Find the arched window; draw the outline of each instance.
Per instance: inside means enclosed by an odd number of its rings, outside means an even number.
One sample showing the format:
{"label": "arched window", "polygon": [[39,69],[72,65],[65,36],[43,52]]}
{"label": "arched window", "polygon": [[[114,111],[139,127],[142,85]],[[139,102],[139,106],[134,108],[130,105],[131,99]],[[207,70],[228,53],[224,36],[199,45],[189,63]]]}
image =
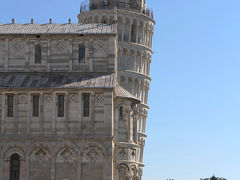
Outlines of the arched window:
{"label": "arched window", "polygon": [[127,178],[127,172],[126,168],[122,167],[120,167],[118,171],[119,175],[119,180],[126,180]]}
{"label": "arched window", "polygon": [[136,43],[136,37],[137,25],[136,24],[132,24],[131,35],[131,42]]}
{"label": "arched window", "polygon": [[119,108],[119,120],[122,120],[123,116],[123,107],[121,105]]}
{"label": "arched window", "polygon": [[10,180],[19,180],[20,178],[20,156],[17,154],[13,154],[10,159]]}
{"label": "arched window", "polygon": [[85,45],[84,44],[80,44],[79,47],[79,63],[84,63],[85,59]]}
{"label": "arched window", "polygon": [[40,64],[41,62],[41,53],[42,55],[41,44],[40,46],[39,44],[35,46],[35,64]]}
{"label": "arched window", "polygon": [[129,42],[129,34],[132,32],[129,32],[130,26],[130,20],[127,18],[125,22],[124,29],[124,42]]}
{"label": "arched window", "polygon": [[90,113],[90,94],[83,94],[83,113],[84,117],[89,117]]}
{"label": "arched window", "polygon": [[132,180],[136,180],[136,173],[134,169],[132,169],[132,176],[133,174]]}

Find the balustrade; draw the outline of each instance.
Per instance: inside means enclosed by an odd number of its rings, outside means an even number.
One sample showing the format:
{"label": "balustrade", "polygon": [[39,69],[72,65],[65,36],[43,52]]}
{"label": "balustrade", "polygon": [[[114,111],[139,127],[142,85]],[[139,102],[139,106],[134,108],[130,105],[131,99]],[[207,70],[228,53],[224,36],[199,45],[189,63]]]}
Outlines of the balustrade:
{"label": "balustrade", "polygon": [[145,4],[142,3],[137,1],[138,0],[104,0],[99,2],[99,1],[90,0],[86,0],[81,4],[80,9],[80,13],[92,10],[101,9],[114,9],[114,7],[117,7],[119,9],[128,9],[139,12],[151,18],[153,18],[153,10]]}

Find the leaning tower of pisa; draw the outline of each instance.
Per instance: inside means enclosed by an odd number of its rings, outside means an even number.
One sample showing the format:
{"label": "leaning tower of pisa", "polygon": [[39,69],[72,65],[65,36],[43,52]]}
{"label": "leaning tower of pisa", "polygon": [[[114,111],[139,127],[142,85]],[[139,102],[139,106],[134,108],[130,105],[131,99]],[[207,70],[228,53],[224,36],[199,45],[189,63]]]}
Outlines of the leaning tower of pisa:
{"label": "leaning tower of pisa", "polygon": [[[142,175],[142,168],[144,167],[143,160],[143,154],[146,136],[145,130],[146,128],[146,121],[149,108],[148,103],[148,93],[151,80],[150,73],[150,68],[152,52],[152,40],[155,22],[153,16],[153,12],[151,8],[146,5],[146,0],[86,0],[81,4],[80,13],[78,16],[79,23],[88,24],[92,23],[107,24],[117,24],[118,42],[118,59],[117,74],[118,84],[133,96],[141,102],[136,107],[134,111],[135,115],[135,120],[132,125],[133,129],[130,133],[134,134],[130,140],[126,140],[117,139],[116,146],[122,142],[128,145],[119,146],[124,148],[119,150],[121,155],[124,149],[134,149],[137,147],[136,153],[137,158],[135,160],[125,159],[117,163],[117,167],[124,163],[131,164],[136,167],[136,170],[130,171],[130,175],[126,176],[130,178],[125,178],[124,176],[118,175],[116,179],[122,180],[129,179],[136,179],[140,180]],[[126,174],[124,167],[117,172],[120,174]],[[138,176],[131,175],[138,172]],[[130,154],[135,154],[130,150]]]}

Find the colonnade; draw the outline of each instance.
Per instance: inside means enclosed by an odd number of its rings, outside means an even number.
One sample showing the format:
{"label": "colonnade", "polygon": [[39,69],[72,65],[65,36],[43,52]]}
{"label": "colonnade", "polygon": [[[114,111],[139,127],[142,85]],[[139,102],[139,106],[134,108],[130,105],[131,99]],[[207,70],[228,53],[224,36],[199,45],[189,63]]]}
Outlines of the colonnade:
{"label": "colonnade", "polygon": [[151,52],[138,50],[134,49],[129,49],[125,47],[120,47],[119,50],[119,56],[118,69],[121,70],[127,70],[132,71],[148,76],[150,76],[150,72],[151,56]]}
{"label": "colonnade", "polygon": [[121,85],[126,88],[129,92],[141,101],[142,103],[147,104],[148,102],[148,100],[149,84],[148,80],[139,80],[138,78],[134,79],[132,77],[128,77],[121,75],[119,80],[120,84]]}
{"label": "colonnade", "polygon": [[[150,48],[152,48],[152,40],[154,28],[154,23],[149,21],[147,18],[144,22],[144,20],[141,20],[137,17],[131,17],[123,15],[122,16],[118,16],[118,40],[121,42],[128,42],[140,44],[146,46]],[[107,14],[98,14],[89,16],[89,15],[84,17],[84,15],[81,16],[80,23],[88,24],[89,23],[95,23],[100,24],[98,23],[109,24],[114,23],[114,16],[106,13]]]}

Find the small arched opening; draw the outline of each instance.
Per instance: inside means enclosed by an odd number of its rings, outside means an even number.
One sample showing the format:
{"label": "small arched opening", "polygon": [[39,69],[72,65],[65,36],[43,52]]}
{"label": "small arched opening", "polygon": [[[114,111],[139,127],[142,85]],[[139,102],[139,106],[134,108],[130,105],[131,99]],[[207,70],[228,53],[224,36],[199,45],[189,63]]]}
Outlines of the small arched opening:
{"label": "small arched opening", "polygon": [[135,19],[132,25],[131,32],[131,42],[136,43],[137,37],[136,38],[137,34],[137,23]]}
{"label": "small arched opening", "polygon": [[20,156],[17,154],[13,154],[12,156],[11,154],[10,161],[10,180],[19,180],[20,178]]}
{"label": "small arched opening", "polygon": [[38,45],[35,45],[35,64],[41,64],[42,54],[41,56],[42,52],[42,49],[40,44],[36,44]]}

